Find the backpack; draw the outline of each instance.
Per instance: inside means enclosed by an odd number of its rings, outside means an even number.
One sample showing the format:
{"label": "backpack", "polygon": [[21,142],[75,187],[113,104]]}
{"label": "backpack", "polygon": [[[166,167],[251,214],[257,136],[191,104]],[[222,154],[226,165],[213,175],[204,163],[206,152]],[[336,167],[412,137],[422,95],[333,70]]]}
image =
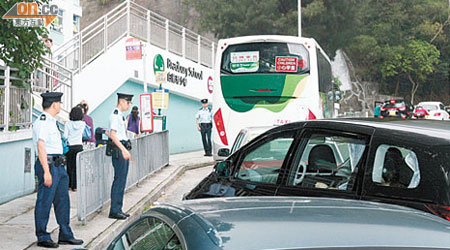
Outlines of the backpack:
{"label": "backpack", "polygon": [[90,126],[86,124],[86,125],[83,131],[82,139],[83,141],[90,140],[91,138],[91,128]]}

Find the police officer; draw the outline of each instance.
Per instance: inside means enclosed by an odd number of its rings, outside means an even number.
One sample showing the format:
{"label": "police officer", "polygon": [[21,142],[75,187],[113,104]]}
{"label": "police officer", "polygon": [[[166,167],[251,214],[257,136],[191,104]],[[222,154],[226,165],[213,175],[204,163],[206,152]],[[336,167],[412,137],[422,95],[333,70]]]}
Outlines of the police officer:
{"label": "police officer", "polygon": [[116,107],[113,111],[109,118],[109,136],[113,144],[112,162],[114,169],[114,178],[111,190],[111,206],[109,216],[109,218],[122,220],[127,218],[130,215],[122,211],[124,191],[126,186],[126,181],[128,172],[129,162],[131,156],[130,153],[125,146],[128,139],[126,134],[125,121],[126,120],[122,113],[123,112],[129,109],[133,95],[118,93],[118,102]]}
{"label": "police officer", "polygon": [[[49,248],[58,248],[58,244],[81,245],[83,241],[75,238],[69,224],[70,222],[70,203],[68,191],[68,175],[64,167],[63,150],[60,131],[57,126],[57,122],[55,118],[60,111],[61,107],[61,97],[63,94],[59,92],[41,94],[43,100],[42,105],[44,111],[33,124],[33,143],[39,159],[35,163],[35,173],[38,179],[38,184],[37,199],[35,209],[35,223],[36,235],[38,239],[38,246]],[[57,222],[60,228],[58,240],[58,243],[52,241],[50,234],[46,231],[50,210],[53,203]]]}
{"label": "police officer", "polygon": [[201,102],[203,107],[197,112],[196,119],[197,127],[198,129],[201,133],[203,145],[205,153],[204,156],[212,156],[211,152],[212,152],[211,138],[212,120],[212,115],[210,107],[208,107],[208,99],[202,99]]}

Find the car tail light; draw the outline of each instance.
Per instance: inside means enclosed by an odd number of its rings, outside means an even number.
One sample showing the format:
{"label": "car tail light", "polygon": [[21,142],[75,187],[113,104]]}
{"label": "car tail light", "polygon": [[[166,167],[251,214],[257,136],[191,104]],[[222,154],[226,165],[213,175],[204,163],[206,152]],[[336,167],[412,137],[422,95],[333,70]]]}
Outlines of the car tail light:
{"label": "car tail light", "polygon": [[380,111],[385,111],[387,109],[383,107],[382,108],[381,106]]}
{"label": "car tail light", "polygon": [[438,116],[437,117],[441,116],[441,113],[435,113],[434,116]]}
{"label": "car tail light", "polygon": [[450,221],[450,208],[449,206],[435,205],[427,205],[427,208],[434,214],[445,219]]}
{"label": "car tail light", "polygon": [[312,111],[310,110],[309,109],[308,120],[312,120],[316,119],[316,117]]}
{"label": "car tail light", "polygon": [[223,118],[221,113],[221,109],[218,109],[214,116],[214,121],[220,138],[223,144],[228,146],[228,143],[227,138],[223,121]]}
{"label": "car tail light", "polygon": [[406,106],[402,107],[400,107],[399,110],[404,111],[406,110]]}

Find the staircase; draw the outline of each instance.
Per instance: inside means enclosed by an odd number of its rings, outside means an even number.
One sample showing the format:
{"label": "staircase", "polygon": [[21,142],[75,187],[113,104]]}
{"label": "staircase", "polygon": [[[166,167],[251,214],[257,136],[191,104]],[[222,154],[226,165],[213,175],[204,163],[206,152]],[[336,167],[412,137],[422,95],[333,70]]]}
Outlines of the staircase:
{"label": "staircase", "polygon": [[69,110],[74,106],[72,90],[74,83],[74,75],[79,74],[95,60],[105,53],[120,40],[125,37],[132,36],[182,57],[210,68],[214,65],[214,59],[216,43],[203,37],[131,1],[127,0],[85,28],[71,39],[53,51],[51,59],[44,59],[42,67],[38,69],[33,81],[33,93],[36,101],[40,99],[40,93],[47,91],[56,91],[63,92],[62,116],[67,119]]}

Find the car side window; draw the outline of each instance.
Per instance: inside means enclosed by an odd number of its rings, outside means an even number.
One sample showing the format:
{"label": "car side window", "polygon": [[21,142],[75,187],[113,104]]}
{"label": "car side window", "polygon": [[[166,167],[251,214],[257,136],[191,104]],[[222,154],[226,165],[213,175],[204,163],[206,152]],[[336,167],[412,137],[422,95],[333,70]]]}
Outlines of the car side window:
{"label": "car side window", "polygon": [[233,153],[240,148],[241,143],[243,139],[245,136],[245,132],[241,131],[238,135],[232,147],[231,152],[232,153]]}
{"label": "car side window", "polygon": [[127,249],[136,250],[152,249],[157,250],[164,250],[168,249],[173,250],[181,250],[183,249],[179,240],[174,231],[165,223],[161,220],[157,218],[153,217],[146,217],[141,219],[126,231],[114,245],[114,250],[123,250]]}
{"label": "car side window", "polygon": [[294,139],[294,132],[292,131],[278,134],[264,141],[249,151],[245,153],[242,161],[239,166],[238,172],[235,178],[248,181],[265,183],[276,184],[281,167],[292,143]]}
{"label": "car side window", "polygon": [[445,108],[443,104],[439,104],[440,111],[441,110],[445,110]]}
{"label": "car side window", "polygon": [[383,186],[412,189],[417,187],[420,182],[420,172],[419,165],[416,153],[409,149],[392,145],[382,144],[378,146],[376,151],[372,175],[372,181],[377,184]]}
{"label": "car side window", "polygon": [[303,150],[298,152],[297,164],[291,170],[288,180],[288,185],[304,188],[323,189],[347,190],[351,191],[355,183],[357,172],[357,166],[361,160],[366,147],[365,138],[360,138],[348,135],[336,135],[325,133],[311,133],[310,135],[303,138],[301,144]]}

